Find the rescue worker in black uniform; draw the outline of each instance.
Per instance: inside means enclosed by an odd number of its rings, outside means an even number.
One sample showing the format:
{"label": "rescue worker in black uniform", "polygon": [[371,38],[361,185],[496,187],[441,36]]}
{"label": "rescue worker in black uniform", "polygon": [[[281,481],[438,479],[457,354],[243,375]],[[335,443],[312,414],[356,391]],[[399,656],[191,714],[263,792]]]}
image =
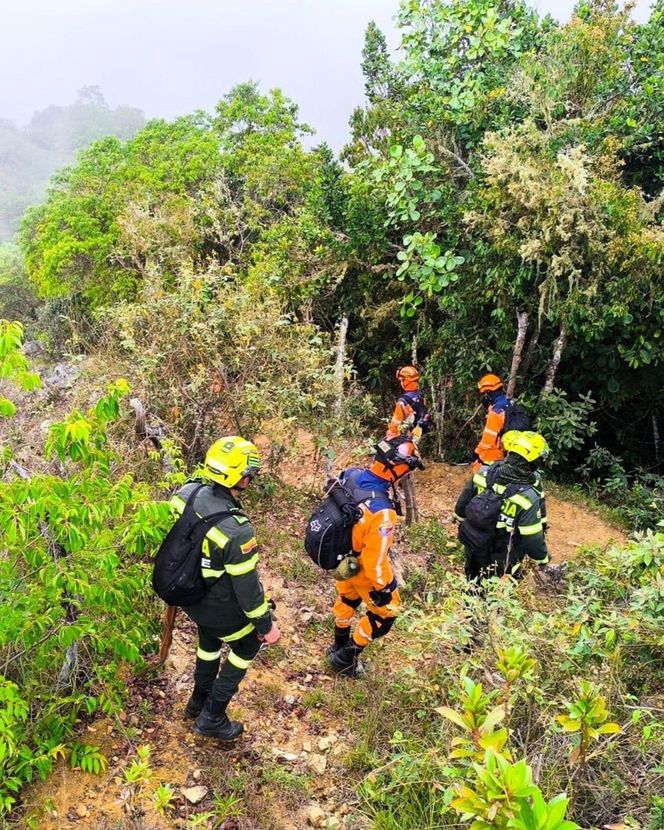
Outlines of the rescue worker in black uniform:
{"label": "rescue worker in black uniform", "polygon": [[[541,477],[535,466],[548,455],[549,449],[546,440],[536,432],[510,431],[503,436],[503,446],[507,454],[505,460],[482,466],[466,484],[456,503],[454,517],[460,523],[465,520],[466,508],[473,497],[491,487],[499,495],[508,492],[501,505],[494,542],[488,550],[473,550],[466,544],[465,572],[468,581],[478,585],[487,576],[517,575],[519,565],[526,555],[540,566],[548,565],[549,557],[545,536],[547,522],[545,501]],[[550,577],[558,572],[553,569]]]}
{"label": "rescue worker in black uniform", "polygon": [[[258,574],[258,544],[252,526],[235,497],[246,488],[259,469],[260,457],[254,444],[238,436],[228,436],[214,443],[206,455],[203,472],[205,484],[195,496],[193,508],[200,517],[226,510],[232,515],[219,519],[203,540],[201,570],[209,590],[200,602],[182,609],[198,626],[198,639],[193,692],[185,708],[185,718],[195,719],[195,732],[222,741],[233,741],[243,732],[243,724],[228,719],[227,707],[263,642],[273,644],[279,640],[280,632],[272,617]],[[170,503],[178,513],[182,513],[189,495],[201,481],[189,481],[179,490]],[[223,665],[221,659],[224,645],[229,646]]]}

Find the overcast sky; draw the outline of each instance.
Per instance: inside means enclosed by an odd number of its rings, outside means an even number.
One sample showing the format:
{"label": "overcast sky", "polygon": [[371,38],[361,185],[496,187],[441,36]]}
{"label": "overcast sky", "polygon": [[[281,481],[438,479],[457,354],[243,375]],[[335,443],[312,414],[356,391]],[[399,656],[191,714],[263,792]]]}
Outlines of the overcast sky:
{"label": "overcast sky", "polygon": [[[392,47],[399,45],[393,20],[399,0],[0,0],[0,116],[24,124],[34,112],[51,104],[71,104],[77,89],[85,85],[99,85],[111,105],[134,105],[149,115],[169,118],[201,108],[209,110],[235,83],[252,78],[265,89],[278,85],[300,105],[302,118],[317,130],[317,140],[326,140],[337,150],[347,139],[347,122],[352,109],[363,101],[363,83],[360,66],[364,29],[373,18],[385,32]],[[563,20],[569,17],[574,0],[536,0],[534,6]],[[636,18],[647,19],[650,0],[636,0]]]}

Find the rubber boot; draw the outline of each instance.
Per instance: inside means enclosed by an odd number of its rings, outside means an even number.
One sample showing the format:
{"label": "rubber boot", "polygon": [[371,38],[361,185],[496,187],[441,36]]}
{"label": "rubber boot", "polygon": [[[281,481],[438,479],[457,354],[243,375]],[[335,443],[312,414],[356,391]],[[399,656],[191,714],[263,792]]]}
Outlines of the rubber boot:
{"label": "rubber boot", "polygon": [[347,644],[327,655],[328,663],[336,673],[349,677],[356,677],[358,673],[358,656],[364,648],[357,645],[350,640]]}
{"label": "rubber boot", "polygon": [[326,651],[326,655],[329,656],[347,645],[350,639],[350,628],[341,628],[335,625],[335,637],[334,642]]}
{"label": "rubber boot", "polygon": [[244,727],[240,722],[231,721],[226,714],[227,702],[220,702],[209,699],[204,708],[196,720],[194,727],[195,732],[205,737],[213,738],[221,742],[229,743],[235,740],[243,733]]}
{"label": "rubber boot", "polygon": [[184,712],[184,719],[196,719],[203,709],[209,696],[209,692],[201,689],[200,687],[194,686],[194,690],[185,707]]}

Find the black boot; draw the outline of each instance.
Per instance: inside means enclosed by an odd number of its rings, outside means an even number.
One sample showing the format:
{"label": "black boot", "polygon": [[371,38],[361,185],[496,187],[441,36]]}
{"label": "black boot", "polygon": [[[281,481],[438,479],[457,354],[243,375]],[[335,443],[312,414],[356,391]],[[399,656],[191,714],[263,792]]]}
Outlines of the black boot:
{"label": "black boot", "polygon": [[231,742],[237,739],[243,732],[243,726],[240,722],[230,721],[226,713],[227,702],[220,702],[209,699],[204,708],[196,720],[194,727],[194,731],[203,736],[217,739],[222,742]]}
{"label": "black boot", "polygon": [[354,642],[350,641],[340,648],[328,653],[327,655],[328,663],[336,673],[351,677],[357,677],[359,665],[358,657],[363,649],[355,644]]}
{"label": "black boot", "polygon": [[341,628],[335,625],[335,637],[334,642],[326,651],[326,655],[329,656],[347,645],[350,639],[350,628]]}
{"label": "black boot", "polygon": [[194,686],[194,690],[185,707],[184,712],[184,719],[196,719],[203,709],[206,702],[209,696],[209,691],[202,690],[200,687]]}

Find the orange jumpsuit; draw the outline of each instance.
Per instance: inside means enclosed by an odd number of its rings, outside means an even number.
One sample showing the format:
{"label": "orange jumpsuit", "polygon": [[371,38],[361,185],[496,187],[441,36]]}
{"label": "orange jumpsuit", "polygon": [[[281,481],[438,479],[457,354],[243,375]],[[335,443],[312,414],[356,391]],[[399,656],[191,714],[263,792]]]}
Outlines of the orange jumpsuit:
{"label": "orange jumpsuit", "polygon": [[409,436],[415,435],[419,441],[423,432],[427,432],[430,425],[429,417],[423,395],[418,386],[413,389],[405,390],[397,401],[390,421],[387,428],[385,437],[388,439],[405,434]]}
{"label": "orange jumpsuit", "polygon": [[479,457],[479,460],[474,462],[472,469],[474,473],[484,464],[491,464],[496,461],[501,460],[505,458],[505,452],[502,446],[501,438],[505,423],[505,409],[501,406],[495,407],[491,405],[488,410],[483,433],[475,451]]}
{"label": "orange jumpsuit", "polygon": [[[350,628],[355,614],[361,603],[365,604],[366,612],[360,619],[353,633],[353,641],[362,648],[375,639],[384,636],[390,629],[398,613],[400,598],[389,557],[389,553],[397,520],[395,509],[383,507],[372,511],[370,502],[361,504],[362,517],[353,528],[353,549],[358,555],[360,570],[355,576],[335,583],[338,596],[333,608],[337,628]],[[370,595],[370,591],[378,591],[388,587],[392,592],[390,603],[382,606],[375,605]]]}

